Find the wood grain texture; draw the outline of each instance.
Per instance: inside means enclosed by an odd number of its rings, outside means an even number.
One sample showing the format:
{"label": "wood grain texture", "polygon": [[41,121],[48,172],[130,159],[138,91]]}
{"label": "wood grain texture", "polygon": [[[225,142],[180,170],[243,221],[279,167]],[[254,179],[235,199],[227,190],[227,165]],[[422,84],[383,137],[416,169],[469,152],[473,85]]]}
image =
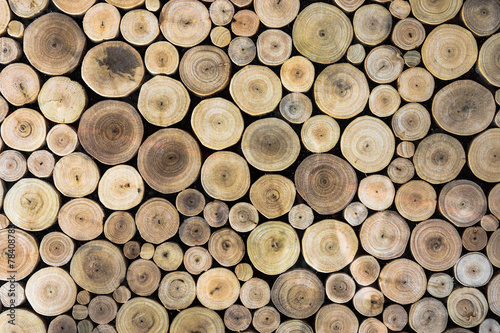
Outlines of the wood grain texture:
{"label": "wood grain texture", "polygon": [[167,0],[0,0],[0,281],[0,332],[12,333],[188,333],[390,333],[494,333],[498,331],[500,283],[500,4],[499,0]]}

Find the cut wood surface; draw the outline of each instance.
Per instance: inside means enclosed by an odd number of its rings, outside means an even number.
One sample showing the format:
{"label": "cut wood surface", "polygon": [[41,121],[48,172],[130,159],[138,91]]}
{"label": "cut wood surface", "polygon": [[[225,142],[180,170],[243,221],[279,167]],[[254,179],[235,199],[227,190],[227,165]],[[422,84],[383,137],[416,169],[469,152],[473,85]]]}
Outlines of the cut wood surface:
{"label": "cut wood surface", "polygon": [[166,127],[180,122],[187,112],[191,100],[187,90],[182,83],[169,77],[158,75],[143,84],[140,90],[137,106],[139,111],[144,118],[151,124],[162,127]]}
{"label": "cut wood surface", "polygon": [[261,332],[272,332],[277,329],[280,323],[280,314],[274,307],[268,306],[263,307],[254,312],[254,316],[252,322],[254,328]]}
{"label": "cut wood surface", "polygon": [[76,81],[73,81],[69,78],[61,76],[57,76],[51,78],[44,83],[38,95],[38,104],[42,112],[46,118],[54,122],[61,123],[72,123],[78,120],[87,105],[87,95],[83,86]]}
{"label": "cut wood surface", "polygon": [[201,180],[203,188],[207,194],[216,199],[227,201],[234,201],[244,196],[247,192],[250,186],[250,173],[248,165],[244,158],[235,153],[227,151],[221,151],[213,154],[205,160],[201,172]]}
{"label": "cut wood surface", "polygon": [[387,327],[384,324],[384,323],[379,320],[375,318],[369,318],[364,320],[363,321],[359,327],[359,331],[357,331],[361,333],[374,332],[388,333]]}
{"label": "cut wood surface", "polygon": [[445,330],[448,322],[448,314],[445,306],[438,300],[430,297],[426,297],[413,304],[410,309],[409,316],[409,324],[415,331],[419,332],[423,331],[430,332],[441,332]]}
{"label": "cut wood surface", "polygon": [[408,259],[396,259],[388,264],[381,270],[379,278],[380,289],[385,296],[394,302],[404,305],[414,303],[420,299],[425,294],[427,283],[427,279],[423,268],[415,262]]}
{"label": "cut wood surface", "polygon": [[71,259],[74,253],[75,243],[66,234],[59,232],[52,232],[44,236],[40,244],[40,256],[42,260],[46,263],[51,266],[62,266],[68,263]]}
{"label": "cut wood surface", "polygon": [[163,35],[168,41],[175,45],[183,47],[191,47],[198,44],[207,37],[210,31],[211,23],[208,10],[201,2],[194,0],[177,0],[166,3],[162,8],[159,19],[160,28]]}
{"label": "cut wood surface", "polygon": [[330,274],[325,283],[325,291],[327,296],[332,302],[339,303],[345,303],[351,300],[355,293],[356,286],[354,281],[352,277],[347,274],[343,273],[334,273]]}
{"label": "cut wood surface", "polygon": [[288,218],[290,223],[294,228],[302,230],[307,228],[313,223],[314,219],[314,213],[312,209],[308,205],[304,204],[299,204],[292,207],[288,214]]}
{"label": "cut wood surface", "polygon": [[7,32],[10,37],[17,38],[22,38],[24,35],[24,31],[25,27],[22,22],[14,20],[11,20],[8,25],[7,28]]}
{"label": "cut wood surface", "polygon": [[250,37],[254,36],[257,32],[259,28],[260,23],[259,18],[255,12],[247,9],[243,9],[236,12],[232,19],[231,26],[231,30],[236,36],[245,37]]}
{"label": "cut wood surface", "polygon": [[[493,128],[486,130],[475,138],[472,142],[469,149],[468,160],[469,167],[478,178],[487,182],[496,183],[500,182],[500,172],[497,167],[499,162],[498,157],[498,151],[500,147],[500,143],[497,139],[500,135],[500,128]],[[479,161],[480,158],[482,162]]]}
{"label": "cut wood surface", "polygon": [[168,309],[183,309],[191,305],[196,296],[195,283],[191,275],[185,272],[172,272],[165,275],[162,280],[158,291],[158,295],[163,305]]}
{"label": "cut wood surface", "polygon": [[250,325],[252,321],[252,314],[249,309],[243,306],[238,304],[234,304],[227,309],[224,314],[224,323],[227,328],[233,331],[241,331],[247,329]]}
{"label": "cut wood surface", "polygon": [[136,294],[142,296],[148,296],[158,289],[161,277],[160,269],[158,267],[153,261],[148,260],[142,259],[137,259],[130,263],[128,267],[126,277],[127,283],[131,291]]}
{"label": "cut wood surface", "polygon": [[[14,264],[14,268],[16,271],[15,280],[22,280],[32,273],[39,261],[39,248],[36,239],[28,233],[22,230],[16,230],[17,245],[17,255],[24,260]],[[0,240],[0,247],[5,257],[9,248],[8,245],[8,229],[2,229],[0,232],[1,237]],[[8,274],[9,268],[7,260],[2,260],[0,268],[2,268],[0,278],[3,281],[8,281],[10,274]]]}
{"label": "cut wood surface", "polygon": [[416,222],[428,219],[433,215],[436,210],[437,202],[437,196],[433,187],[428,183],[422,180],[411,180],[400,187],[396,194],[395,201],[395,205],[398,212],[406,219]]}
{"label": "cut wood surface", "polygon": [[190,134],[182,130],[174,128],[168,128],[156,132],[151,135],[144,141],[140,147],[137,158],[138,169],[147,184],[156,190],[162,193],[174,193],[186,188],[194,182],[198,176],[199,171],[201,167],[201,158],[198,144]]}
{"label": "cut wood surface", "polygon": [[[237,143],[240,139],[244,129],[244,121],[239,109],[234,103],[222,98],[210,98],[201,102],[193,109],[191,117],[191,125],[197,137],[203,145],[215,150],[221,150],[230,147]],[[177,110],[171,109],[177,113]]]}
{"label": "cut wood surface", "polygon": [[500,68],[493,58],[490,53],[498,52],[500,45],[500,34],[497,33],[489,38],[482,46],[478,58],[478,68],[482,76],[491,84],[495,86],[500,86]]}
{"label": "cut wood surface", "polygon": [[363,73],[355,67],[349,64],[336,64],[329,66],[319,74],[315,82],[314,88],[315,100],[319,108],[325,113],[335,118],[350,118],[360,113],[364,108],[368,99],[369,92],[367,79]]}
{"label": "cut wood surface", "polygon": [[362,315],[367,317],[371,317],[376,316],[382,313],[385,300],[384,296],[380,290],[370,287],[363,287],[358,290],[354,296],[353,300],[353,304],[356,311]]}
{"label": "cut wood surface", "polygon": [[135,216],[135,223],[140,234],[143,239],[154,244],[159,244],[174,236],[177,232],[179,227],[179,215],[174,205],[167,200],[162,198],[152,198],[140,205]]}
{"label": "cut wood surface", "polygon": [[234,231],[229,228],[223,228],[211,235],[208,244],[208,249],[213,258],[221,265],[227,267],[235,266],[241,261],[245,254],[245,248],[243,239]]}
{"label": "cut wood surface", "polygon": [[142,200],[145,190],[143,180],[138,172],[134,167],[127,165],[117,165],[107,170],[102,176],[99,182],[98,189],[98,195],[101,202],[106,208],[116,210],[128,210],[138,205]]}
{"label": "cut wood surface", "polygon": [[383,312],[383,322],[388,329],[395,331],[401,331],[405,327],[408,322],[408,314],[405,309],[405,308],[398,304],[393,304],[386,307]]}
{"label": "cut wood surface", "polygon": [[396,24],[392,33],[392,39],[395,45],[404,50],[412,50],[417,48],[424,42],[426,35],[425,29],[421,22],[413,18],[405,18],[400,21]]}
{"label": "cut wood surface", "polygon": [[500,301],[500,1],[489,0],[0,0],[0,286],[0,332],[99,333],[390,333],[499,333]]}
{"label": "cut wood surface", "polygon": [[415,145],[412,142],[408,141],[401,141],[403,142],[399,143],[396,149],[396,151],[397,155],[406,158],[410,158],[414,156],[415,149]]}
{"label": "cut wood surface", "polygon": [[314,66],[311,61],[306,58],[302,56],[295,56],[285,61],[281,67],[280,76],[283,86],[287,89],[293,92],[307,92],[311,87],[314,81]]}
{"label": "cut wood surface", "polygon": [[247,161],[254,167],[263,171],[280,171],[289,167],[298,157],[300,150],[300,140],[290,125],[284,121],[276,118],[262,118],[249,125],[245,130],[242,137],[241,146],[242,151]]}
{"label": "cut wood surface", "polygon": [[219,26],[223,26],[228,25],[231,21],[234,15],[235,11],[233,4],[228,0],[218,0],[220,1],[215,1],[210,5],[209,10],[210,18],[215,25]]}
{"label": "cut wood surface", "polygon": [[228,49],[228,54],[230,58],[233,63],[239,66],[244,66],[249,64],[253,61],[256,56],[256,47],[255,43],[252,39],[243,36],[239,36],[231,40]]}
{"label": "cut wood surface", "polygon": [[443,271],[450,268],[456,264],[460,256],[462,243],[459,235],[455,228],[449,223],[443,220],[433,219],[419,223],[412,233],[411,238],[411,251],[416,261],[425,268],[432,271]]}
{"label": "cut wood surface", "polygon": [[293,182],[289,179],[280,175],[264,175],[255,182],[251,187],[249,192],[250,200],[252,203],[261,214],[268,219],[275,219],[289,212],[293,205],[295,198],[295,188]]}
{"label": "cut wood surface", "polygon": [[279,28],[284,26],[292,22],[295,18],[299,12],[300,6],[300,0],[290,0],[280,1],[276,0],[270,1],[261,0],[257,0],[253,2],[255,11],[262,23],[268,27],[275,28]]}
{"label": "cut wood surface", "polygon": [[68,155],[60,159],[56,164],[53,171],[54,186],[64,195],[70,197],[83,197],[90,194],[96,190],[100,177],[98,166],[96,164],[90,157],[82,153],[77,152]]}
{"label": "cut wood surface", "polygon": [[370,285],[377,280],[378,276],[380,272],[380,267],[378,261],[372,256],[368,255],[364,255],[355,259],[350,265],[350,271],[352,275],[358,284],[362,286],[366,286]]}
{"label": "cut wood surface", "polygon": [[172,322],[170,332],[175,333],[179,333],[188,331],[201,329],[207,332],[223,332],[225,328],[223,321],[219,314],[214,311],[207,308],[196,306],[182,311],[176,316]]}
{"label": "cut wood surface", "polygon": [[300,245],[298,237],[295,230],[290,226],[283,222],[271,221],[258,226],[252,231],[247,239],[247,247],[248,255],[253,265],[260,271],[269,275],[276,275],[284,272],[296,263],[300,252]]}
{"label": "cut wood surface", "polygon": [[470,31],[457,25],[449,24],[444,24],[435,28],[426,38],[422,46],[422,60],[428,70],[436,77],[443,80],[449,80],[457,78],[470,70],[476,61],[478,50],[476,41]]}
{"label": "cut wood surface", "polygon": [[94,42],[100,42],[104,40],[110,40],[118,36],[121,16],[117,8],[111,4],[107,3],[97,3],[89,9],[86,12],[83,19],[83,28],[84,32],[89,39]]}
{"label": "cut wood surface", "polygon": [[381,170],[387,166],[390,162],[395,148],[395,140],[393,134],[388,126],[379,119],[369,116],[362,116],[352,121],[346,128],[341,137],[340,146],[342,152],[348,162],[358,170],[362,172],[376,172]]}
{"label": "cut wood surface", "polygon": [[400,19],[404,19],[410,14],[411,10],[411,6],[408,1],[402,0],[394,0],[396,1],[392,1],[389,7],[389,10],[393,16]]}
{"label": "cut wood surface", "polygon": [[226,224],[229,218],[229,214],[230,212],[229,208],[227,204],[223,202],[218,200],[214,200],[206,204],[205,208],[203,210],[203,216],[207,222],[211,227],[220,227]]}
{"label": "cut wood surface", "polygon": [[427,134],[431,125],[431,117],[427,109],[421,103],[409,103],[404,105],[395,112],[392,118],[392,128],[395,135],[402,140],[413,141],[424,138]]}
{"label": "cut wood surface", "polygon": [[5,37],[0,37],[0,44],[2,48],[0,55],[0,63],[5,65],[15,61],[19,59],[22,54],[22,50],[21,46],[18,42],[11,38]]}
{"label": "cut wood surface", "polygon": [[44,181],[34,178],[25,178],[20,180],[12,186],[5,196],[3,204],[3,208],[6,215],[13,224],[22,229],[36,231],[46,229],[55,223],[61,205],[60,193],[50,184]]}
{"label": "cut wood surface", "polygon": [[364,65],[367,76],[373,81],[377,83],[384,84],[390,83],[397,79],[404,67],[404,60],[399,49],[389,45],[382,45],[376,47],[369,52],[365,58]]}
{"label": "cut wood surface", "polygon": [[269,284],[265,281],[259,278],[251,278],[242,285],[240,291],[240,299],[242,304],[249,309],[257,309],[262,307],[269,303],[271,297],[271,293]]}
{"label": "cut wood surface", "polygon": [[27,168],[27,162],[23,154],[18,151],[14,150],[6,150],[0,154],[0,178],[5,181],[9,182],[13,182],[18,180],[22,178],[26,174]]}
{"label": "cut wood surface", "polygon": [[137,46],[143,46],[148,45],[156,39],[160,32],[157,17],[149,11],[144,9],[137,9],[127,12],[122,18],[120,24],[120,31],[124,39],[131,44]]}
{"label": "cut wood surface", "polygon": [[293,270],[281,275],[274,283],[271,290],[271,299],[273,303],[280,312],[286,316],[296,319],[303,319],[308,317],[317,312],[322,304],[324,299],[324,287],[318,277],[309,270],[301,269]]}
{"label": "cut wood surface", "polygon": [[238,299],[240,290],[240,285],[238,280],[234,273],[228,269],[218,267],[220,268],[213,268],[202,274],[197,280],[196,293],[199,301],[206,307],[213,310],[221,310],[226,309],[234,303]]}
{"label": "cut wood surface", "polygon": [[437,298],[444,298],[450,295],[453,290],[454,286],[453,278],[449,275],[445,273],[435,273],[430,276],[428,280],[427,291],[433,296]]}
{"label": "cut wood surface", "polygon": [[353,38],[353,29],[352,24],[348,18],[338,7],[324,3],[313,3],[301,11],[294,22],[292,36],[295,48],[303,55],[315,62],[325,64],[329,64],[338,61],[346,52]]}
{"label": "cut wood surface", "polygon": [[377,4],[371,4],[363,6],[356,10],[353,20],[354,31],[355,35],[360,42],[367,45],[375,45],[379,44],[389,36],[392,28],[392,18],[390,13],[384,6]]}
{"label": "cut wood surface", "polygon": [[159,302],[143,297],[134,297],[122,306],[120,308],[115,319],[117,332],[134,332],[142,329],[149,330],[153,332],[168,328],[170,322],[168,314],[166,310]]}
{"label": "cut wood surface", "polygon": [[7,29],[9,23],[11,19],[11,10],[10,10],[8,2],[4,0],[0,2],[0,9],[2,9],[0,16],[0,33],[3,34]]}
{"label": "cut wood surface", "polygon": [[396,89],[390,85],[379,85],[371,91],[369,98],[369,107],[371,112],[375,115],[381,117],[385,117],[390,116],[398,110],[401,103],[401,97]]}
{"label": "cut wood surface", "polygon": [[482,217],[485,216],[487,208],[487,202],[486,197],[483,191],[476,183],[466,180],[454,180],[444,186],[440,193],[439,200],[439,208],[441,212],[446,218],[457,226],[463,227],[467,227],[479,222]]}
{"label": "cut wood surface", "polygon": [[161,41],[150,44],[147,49],[144,56],[144,60],[146,68],[150,73],[156,75],[161,74],[170,75],[176,72],[178,68],[179,60],[179,55],[177,49],[170,43],[166,41]]}
{"label": "cut wood surface", "polygon": [[340,211],[348,205],[355,195],[358,183],[356,174],[353,168],[344,160],[336,156],[329,154],[315,154],[309,156],[302,161],[296,170],[295,177],[295,184],[297,191],[315,211],[321,214],[332,214]]}
{"label": "cut wood surface", "polygon": [[304,146],[310,151],[316,153],[321,153],[326,152],[335,147],[339,140],[340,136],[340,128],[336,120],[326,115],[316,115],[306,120],[302,126],[301,133],[301,139]]}
{"label": "cut wood surface", "polygon": [[251,265],[247,263],[239,263],[235,268],[235,273],[239,280],[245,282],[249,280],[253,277],[253,269]]}
{"label": "cut wood surface", "polygon": [[[471,135],[479,133],[486,129],[493,120],[495,113],[495,105],[493,95],[490,91],[481,85],[471,80],[459,80],[448,85],[437,93],[434,98],[432,108],[433,115],[440,127],[448,132],[459,135]],[[446,101],[452,99],[452,103]]]}
{"label": "cut wood surface", "polygon": [[179,74],[182,81],[187,88],[196,95],[203,97],[212,95],[222,90],[228,85],[231,71],[231,63],[227,54],[220,49],[214,46],[195,46],[184,53],[179,65]]}
{"label": "cut wood surface", "polygon": [[398,79],[398,91],[401,96],[401,98],[408,102],[424,102],[428,100],[432,97],[435,85],[433,76],[426,70],[422,68],[418,67],[414,67],[406,70],[402,72]]}
{"label": "cut wood surface", "polygon": [[75,302],[76,298],[76,285],[70,275],[63,269],[56,267],[47,267],[36,272],[30,277],[26,284],[26,296],[28,301],[37,313],[48,316],[55,316],[63,313],[69,310]]}
{"label": "cut wood surface", "polygon": [[6,101],[15,106],[21,106],[35,101],[40,89],[40,81],[38,73],[29,65],[22,63],[12,63],[2,69],[0,73],[0,92]]}
{"label": "cut wood surface", "polygon": [[67,315],[60,315],[56,317],[50,322],[50,323],[48,327],[48,332],[54,333],[65,332],[77,332],[77,325],[75,320],[71,317]]}
{"label": "cut wood surface", "polygon": [[121,41],[109,41],[100,44],[89,50],[86,54],[82,62],[82,79],[91,90],[104,97],[114,98],[127,96],[139,87],[143,79],[145,70],[142,59],[138,51],[128,44]]}
{"label": "cut wood surface", "polygon": [[406,65],[411,68],[418,66],[421,62],[421,55],[419,51],[413,50],[409,50],[411,51],[406,52],[403,57]]}
{"label": "cut wood surface", "polygon": [[177,243],[173,242],[164,242],[155,248],[152,244],[148,243],[146,244],[150,244],[153,252],[150,256],[159,268],[166,271],[173,271],[179,268],[182,263],[183,259],[183,252],[181,247]]}
{"label": "cut wood surface", "polygon": [[93,298],[90,302],[88,306],[89,310],[89,316],[92,321],[98,324],[106,324],[115,319],[117,311],[117,305],[115,301],[111,297],[107,296],[98,296]]}
{"label": "cut wood surface", "polygon": [[460,258],[457,262],[454,268],[455,277],[463,286],[478,287],[486,285],[491,279],[493,272],[493,268],[487,257],[483,254],[479,252],[470,252]]}
{"label": "cut wood surface", "polygon": [[406,221],[396,212],[387,210],[387,211],[376,213],[370,216],[363,222],[359,236],[363,249],[378,259],[386,260],[393,259],[401,256],[405,249],[410,235],[409,227]]}
{"label": "cut wood surface", "polygon": [[53,127],[47,134],[46,142],[49,149],[55,154],[59,156],[64,156],[74,152],[77,147],[79,143],[77,134],[75,130],[71,127],[65,124],[58,124]]}
{"label": "cut wood surface", "polygon": [[269,113],[279,104],[282,96],[282,92],[281,83],[277,75],[270,69],[264,66],[248,65],[234,75],[231,80],[229,90],[234,101],[242,111],[254,116]]}
{"label": "cut wood surface", "polygon": [[479,251],[485,248],[487,244],[488,240],[488,236],[486,231],[481,227],[478,226],[474,227],[469,227],[465,229],[462,235],[462,241],[464,248],[470,251]]}
{"label": "cut wood surface", "polygon": [[144,259],[148,260],[152,258],[154,254],[154,249],[155,251],[154,245],[150,243],[144,243],[141,247],[140,256],[143,260]]}
{"label": "cut wood surface", "polygon": [[[475,288],[466,287],[462,287],[454,290],[448,298],[447,302],[449,318],[458,325],[468,328],[474,327],[483,322],[486,317],[488,309],[488,306],[486,298],[481,291]],[[469,315],[474,312],[474,316]]]}
{"label": "cut wood surface", "polygon": [[346,56],[348,61],[352,63],[357,65],[363,62],[365,58],[366,54],[365,48],[364,48],[362,44],[354,44],[350,46],[349,45]]}
{"label": "cut wood surface", "polygon": [[306,229],[302,242],[302,249],[305,260],[309,265],[318,271],[326,273],[338,271],[352,262],[358,247],[358,241],[352,228],[346,223],[334,220],[324,220],[314,224]]}
{"label": "cut wood surface", "polygon": [[359,322],[356,316],[352,310],[348,306],[333,303],[323,306],[317,313],[315,319],[315,324],[316,332],[325,333],[329,331],[331,326],[335,327],[336,326],[342,327],[348,332],[357,332],[359,327]]}
{"label": "cut wood surface", "polygon": [[24,33],[23,42],[23,50],[30,63],[38,70],[43,73],[50,75],[62,75],[74,70],[80,62],[86,43],[85,35],[76,22],[70,17],[66,15],[55,12],[43,15],[28,25]]}
{"label": "cut wood surface", "polygon": [[231,226],[235,231],[240,232],[247,232],[251,231],[258,225],[259,221],[259,213],[256,207],[250,203],[244,202],[240,202],[231,207],[229,214],[229,222]]}
{"label": "cut wood surface", "polygon": [[140,257],[143,259],[148,260],[152,258],[154,254],[155,249],[153,244],[149,243],[144,243],[141,247],[140,253]]}
{"label": "cut wood surface", "polygon": [[131,159],[136,153],[139,148],[143,134],[143,124],[139,122],[140,116],[134,107],[127,103],[119,101],[108,100],[97,103],[85,111],[80,120],[78,131],[80,142],[85,150],[93,157],[102,163],[112,165],[123,163]]}
{"label": "cut wood surface", "polygon": [[[25,288],[21,283],[17,282],[13,282],[11,287],[11,283],[6,283],[0,287],[0,295],[1,301],[3,306],[8,307],[12,304],[16,307],[22,305],[26,301]],[[20,292],[14,294],[8,291],[14,288]]]}
{"label": "cut wood surface", "polygon": [[392,205],[395,194],[395,189],[393,184],[387,176],[377,175],[373,175],[363,179],[359,184],[358,191],[358,197],[363,204],[368,208],[373,210],[380,211],[387,209]]}
{"label": "cut wood surface", "polygon": [[292,50],[292,38],[286,33],[277,29],[269,29],[259,35],[256,44],[258,57],[261,63],[268,66],[275,66],[280,65],[286,61],[291,56]]}
{"label": "cut wood surface", "polygon": [[133,217],[130,213],[121,211],[117,211],[109,215],[105,221],[103,229],[105,237],[112,242],[116,244],[124,244],[133,238],[136,232],[136,228],[135,221]]}
{"label": "cut wood surface", "polygon": [[[455,138],[449,135],[442,133],[430,135],[421,141],[417,147],[413,158],[416,173],[423,179],[433,184],[441,184],[451,181],[457,177],[465,164],[465,152],[461,143]],[[487,169],[493,166],[488,164]]]}

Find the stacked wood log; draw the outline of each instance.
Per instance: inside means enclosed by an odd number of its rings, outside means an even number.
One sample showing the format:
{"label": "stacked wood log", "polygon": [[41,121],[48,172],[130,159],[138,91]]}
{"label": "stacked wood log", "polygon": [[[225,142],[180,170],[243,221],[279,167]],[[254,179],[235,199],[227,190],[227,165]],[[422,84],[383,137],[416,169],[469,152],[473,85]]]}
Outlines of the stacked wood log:
{"label": "stacked wood log", "polygon": [[336,333],[377,332],[458,333],[500,333],[500,0],[165,0],[0,0],[0,309],[0,332],[100,333],[273,332]]}

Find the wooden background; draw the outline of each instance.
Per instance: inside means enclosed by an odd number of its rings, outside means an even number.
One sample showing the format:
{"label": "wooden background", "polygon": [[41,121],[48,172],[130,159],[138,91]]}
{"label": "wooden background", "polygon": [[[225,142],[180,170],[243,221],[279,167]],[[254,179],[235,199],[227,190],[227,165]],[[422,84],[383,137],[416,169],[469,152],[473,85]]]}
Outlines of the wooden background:
{"label": "wooden background", "polygon": [[170,0],[48,1],[0,0],[0,168],[2,213],[0,217],[1,332],[233,332],[500,332],[500,228],[500,111],[500,2],[496,0],[403,0],[383,1],[337,0],[330,2],[287,0]]}

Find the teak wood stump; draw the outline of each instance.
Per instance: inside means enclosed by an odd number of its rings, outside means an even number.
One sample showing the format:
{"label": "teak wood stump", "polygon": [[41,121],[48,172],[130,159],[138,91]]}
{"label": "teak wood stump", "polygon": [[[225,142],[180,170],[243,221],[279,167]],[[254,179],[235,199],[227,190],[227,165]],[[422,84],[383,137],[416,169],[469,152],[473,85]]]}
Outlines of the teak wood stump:
{"label": "teak wood stump", "polygon": [[372,333],[401,332],[434,333],[500,333],[500,0],[0,0],[0,319],[0,333],[221,333],[225,332],[294,333]]}

